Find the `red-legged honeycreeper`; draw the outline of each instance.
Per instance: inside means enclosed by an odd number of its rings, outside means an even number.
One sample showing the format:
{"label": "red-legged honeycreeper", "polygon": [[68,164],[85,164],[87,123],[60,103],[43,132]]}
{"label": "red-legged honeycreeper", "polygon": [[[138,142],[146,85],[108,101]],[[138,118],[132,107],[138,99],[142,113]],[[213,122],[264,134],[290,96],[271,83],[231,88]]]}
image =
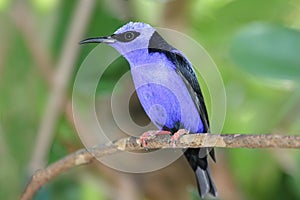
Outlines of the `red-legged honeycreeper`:
{"label": "red-legged honeycreeper", "polygon": [[[80,44],[89,43],[105,43],[113,47],[123,55],[130,64],[131,72],[137,94],[143,108],[150,119],[159,129],[169,131],[173,134],[182,128],[189,130],[192,133],[209,133],[209,122],[206,107],[202,93],[192,65],[186,57],[179,51],[167,43],[158,33],[154,28],[147,24],[139,22],[129,22],[120,28],[112,35],[103,37],[89,38],[80,42]],[[199,193],[202,198],[208,194],[215,196],[217,195],[216,188],[211,177],[207,159],[207,151],[215,162],[214,150],[205,148],[189,148],[184,153],[185,156],[195,173]]]}

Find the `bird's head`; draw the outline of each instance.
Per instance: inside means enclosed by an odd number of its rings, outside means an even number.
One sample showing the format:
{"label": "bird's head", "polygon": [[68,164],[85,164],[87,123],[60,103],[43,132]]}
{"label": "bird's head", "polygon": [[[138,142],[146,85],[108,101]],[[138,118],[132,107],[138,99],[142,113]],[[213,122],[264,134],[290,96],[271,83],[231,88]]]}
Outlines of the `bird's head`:
{"label": "bird's head", "polygon": [[155,29],[149,25],[141,22],[129,22],[120,28],[111,35],[107,36],[93,38],[89,38],[81,41],[80,44],[91,43],[105,43],[113,47],[117,50],[122,54],[125,55],[126,53],[141,49],[147,49],[149,45],[149,42],[152,36],[155,31]]}

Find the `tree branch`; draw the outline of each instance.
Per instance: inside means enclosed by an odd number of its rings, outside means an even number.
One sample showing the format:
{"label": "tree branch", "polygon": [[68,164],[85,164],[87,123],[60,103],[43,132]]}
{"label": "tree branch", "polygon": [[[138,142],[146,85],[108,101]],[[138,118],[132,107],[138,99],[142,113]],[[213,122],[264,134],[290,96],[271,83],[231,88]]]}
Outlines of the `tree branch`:
{"label": "tree branch", "polygon": [[120,151],[134,151],[167,148],[188,148],[211,147],[234,148],[300,148],[300,135],[288,136],[284,135],[262,134],[220,134],[222,135],[214,134],[189,134],[185,131],[188,134],[181,136],[175,144],[170,141],[170,135],[157,135],[147,140],[147,148],[141,146],[141,141],[139,137],[131,137],[120,139],[114,142],[85,149],[81,149],[71,154],[52,164],[46,168],[36,171],[34,175],[33,175],[21,197],[21,200],[26,200],[31,199],[39,188],[47,182],[59,174],[73,167],[91,163],[97,156],[97,158],[116,153]]}

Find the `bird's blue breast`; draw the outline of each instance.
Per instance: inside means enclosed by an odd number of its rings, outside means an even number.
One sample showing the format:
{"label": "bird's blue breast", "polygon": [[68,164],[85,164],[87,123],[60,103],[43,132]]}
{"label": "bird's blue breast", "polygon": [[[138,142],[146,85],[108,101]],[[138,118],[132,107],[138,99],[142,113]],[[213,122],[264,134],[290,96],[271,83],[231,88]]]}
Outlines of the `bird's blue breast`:
{"label": "bird's blue breast", "polygon": [[131,54],[125,55],[131,66],[131,72],[138,97],[145,111],[151,120],[157,127],[161,129],[165,128],[172,129],[179,125],[179,128],[184,128],[189,130],[192,132],[203,132],[204,128],[201,118],[197,109],[182,78],[177,74],[176,69],[173,63],[169,61],[165,55],[161,53],[153,53],[149,54],[147,51],[139,50],[139,52],[133,52]]}

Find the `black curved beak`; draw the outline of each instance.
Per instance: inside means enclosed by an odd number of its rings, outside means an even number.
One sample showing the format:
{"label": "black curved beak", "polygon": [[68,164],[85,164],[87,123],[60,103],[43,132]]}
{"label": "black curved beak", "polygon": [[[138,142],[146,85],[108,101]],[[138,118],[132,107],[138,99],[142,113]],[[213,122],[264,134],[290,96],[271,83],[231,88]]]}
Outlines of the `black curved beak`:
{"label": "black curved beak", "polygon": [[94,43],[103,43],[110,44],[116,42],[116,40],[110,36],[103,36],[105,37],[101,37],[89,38],[85,39],[79,42],[79,44]]}

